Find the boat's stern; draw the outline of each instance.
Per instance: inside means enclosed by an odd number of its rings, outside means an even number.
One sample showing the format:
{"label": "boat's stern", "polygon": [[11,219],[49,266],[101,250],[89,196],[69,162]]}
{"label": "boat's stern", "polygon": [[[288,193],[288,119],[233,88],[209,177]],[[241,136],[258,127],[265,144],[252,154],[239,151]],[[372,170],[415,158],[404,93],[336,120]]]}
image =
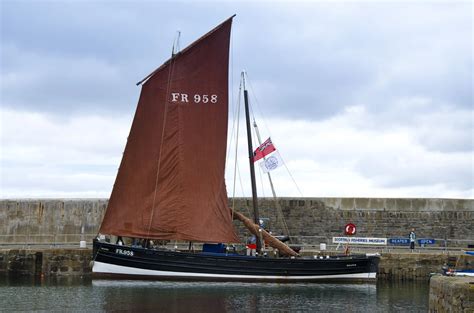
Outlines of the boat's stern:
{"label": "boat's stern", "polygon": [[373,275],[375,279],[378,272],[379,264],[381,255],[378,253],[367,253],[366,256],[369,260],[369,273]]}

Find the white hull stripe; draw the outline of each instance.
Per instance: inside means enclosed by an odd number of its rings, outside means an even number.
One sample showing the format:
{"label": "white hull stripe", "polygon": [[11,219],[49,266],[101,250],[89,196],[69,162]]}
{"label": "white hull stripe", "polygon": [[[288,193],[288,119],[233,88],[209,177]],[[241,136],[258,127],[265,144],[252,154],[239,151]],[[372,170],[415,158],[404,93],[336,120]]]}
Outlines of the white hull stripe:
{"label": "white hull stripe", "polygon": [[328,279],[376,279],[376,272],[366,273],[348,274],[326,275],[300,276],[272,276],[250,275],[241,275],[219,274],[199,273],[181,272],[163,271],[143,269],[110,264],[94,261],[92,272],[95,273],[111,274],[130,275],[135,275],[165,277],[197,278],[218,278],[222,279],[226,278],[235,279],[264,280],[305,280]]}

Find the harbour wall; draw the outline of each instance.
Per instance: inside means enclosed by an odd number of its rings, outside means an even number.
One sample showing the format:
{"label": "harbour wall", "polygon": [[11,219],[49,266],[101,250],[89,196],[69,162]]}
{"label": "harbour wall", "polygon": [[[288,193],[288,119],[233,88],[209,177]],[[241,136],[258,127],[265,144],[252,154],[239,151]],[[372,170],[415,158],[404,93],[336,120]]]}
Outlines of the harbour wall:
{"label": "harbour wall", "polygon": [[429,303],[429,312],[474,312],[474,277],[459,277],[437,276],[433,276],[430,280]]}
{"label": "harbour wall", "polygon": [[[332,237],[341,236],[346,223],[351,222],[357,225],[357,236],[390,238],[395,237],[406,238],[411,228],[416,228],[417,238],[436,238],[438,246],[446,243],[451,247],[465,247],[469,244],[474,244],[474,199],[410,199],[380,198],[280,198],[277,204],[273,199],[259,198],[260,216],[267,221],[267,228],[276,234],[285,233],[285,224],[291,236],[300,244],[308,244],[331,243]],[[0,245],[35,244],[47,244],[51,245],[72,243],[76,244],[81,240],[91,241],[96,236],[107,205],[107,199],[0,199]],[[229,205],[235,204],[235,210],[251,216],[251,199],[246,198],[229,199]],[[240,238],[244,241],[248,235],[242,224],[236,224]]]}
{"label": "harbour wall", "polygon": [[[32,248],[30,249],[0,249],[0,276],[78,276],[87,275],[91,274],[90,263],[92,260],[92,252],[90,248],[64,248],[60,249],[42,248]],[[378,279],[388,281],[428,281],[430,273],[439,272],[444,263],[448,263],[450,258],[456,258],[454,254],[424,253],[383,253],[379,265]]]}
{"label": "harbour wall", "polygon": [[92,259],[92,249],[49,249],[0,249],[0,276],[6,277],[17,276],[79,276],[91,274],[90,262]]}

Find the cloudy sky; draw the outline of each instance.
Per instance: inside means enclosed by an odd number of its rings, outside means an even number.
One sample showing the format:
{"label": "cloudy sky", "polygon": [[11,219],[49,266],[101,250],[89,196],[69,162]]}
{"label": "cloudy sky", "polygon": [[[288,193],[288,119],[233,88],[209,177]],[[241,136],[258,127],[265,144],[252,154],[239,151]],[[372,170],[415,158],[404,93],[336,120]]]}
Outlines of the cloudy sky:
{"label": "cloudy sky", "polygon": [[[263,137],[271,136],[288,167],[273,171],[276,192],[283,196],[333,197],[421,197],[474,198],[473,4],[469,1],[367,2],[229,1],[225,2],[185,1],[19,1],[1,0],[1,90],[1,174],[0,198],[43,197],[109,197],[140,91],[135,84],[168,58],[177,30],[181,31],[180,46],[185,46],[234,13],[231,66],[231,112],[236,110],[240,70],[248,72],[253,109]],[[240,175],[237,179],[236,196],[250,195],[246,153],[243,146],[238,155]],[[233,194],[233,152],[228,161],[227,182],[229,195]],[[270,196],[265,177],[258,177],[260,195]]]}

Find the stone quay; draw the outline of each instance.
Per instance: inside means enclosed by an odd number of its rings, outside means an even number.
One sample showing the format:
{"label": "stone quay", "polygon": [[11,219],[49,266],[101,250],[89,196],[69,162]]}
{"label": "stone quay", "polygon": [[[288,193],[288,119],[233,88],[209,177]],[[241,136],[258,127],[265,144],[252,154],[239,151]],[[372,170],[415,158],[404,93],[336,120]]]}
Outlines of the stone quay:
{"label": "stone quay", "polygon": [[[279,198],[277,202],[269,198],[259,198],[260,217],[268,222],[267,228],[275,234],[285,233],[285,225],[294,242],[304,245],[318,245],[322,243],[331,244],[333,237],[342,236],[345,223],[357,224],[357,237],[407,238],[411,229],[415,227],[417,238],[432,238],[437,240],[434,246],[464,248],[474,244],[474,200],[466,199],[426,199],[364,198]],[[81,240],[91,241],[96,236],[107,205],[107,199],[0,199],[0,245],[45,244],[76,244]],[[251,217],[251,199],[246,198],[229,199],[229,206],[235,205],[236,210]],[[235,224],[242,241],[249,235],[241,224]]]}
{"label": "stone quay", "polygon": [[[418,247],[412,253],[407,247],[385,246],[377,248],[352,246],[353,252],[378,252],[382,254],[378,278],[385,280],[428,280],[430,273],[439,272],[442,266],[460,254],[460,251],[474,244],[474,200],[460,199],[392,199],[370,198],[279,198],[277,204],[273,199],[261,198],[259,202],[261,217],[267,221],[267,227],[275,234],[284,233],[286,225],[294,243],[301,246],[305,254],[317,254],[321,243],[327,244],[328,253],[335,253],[336,245],[332,245],[332,238],[343,235],[344,225],[349,222],[357,224],[357,237],[406,238],[411,228],[416,228],[417,238],[433,238],[437,242],[431,247]],[[107,199],[6,199],[0,201],[0,275],[86,275],[90,273],[89,264],[92,258],[90,248],[79,249],[79,241],[86,241],[89,246],[96,236],[107,205]],[[228,199],[230,204],[235,203],[235,209],[247,216],[250,212],[251,199],[245,198]],[[248,235],[243,226],[236,224],[237,230],[244,243]]]}
{"label": "stone quay", "polygon": [[[0,277],[31,276],[82,276],[91,274],[90,262],[92,261],[92,250],[87,248],[4,248],[0,250]],[[397,252],[395,253],[382,253],[379,266],[378,279],[386,281],[428,281],[431,273],[440,272],[443,265],[449,262],[449,258],[455,258],[459,253],[450,252],[446,254],[432,253],[409,253]]]}
{"label": "stone quay", "polygon": [[474,312],[474,277],[460,277],[438,276],[433,276],[430,280],[429,309],[430,312],[466,312],[464,313]]}

